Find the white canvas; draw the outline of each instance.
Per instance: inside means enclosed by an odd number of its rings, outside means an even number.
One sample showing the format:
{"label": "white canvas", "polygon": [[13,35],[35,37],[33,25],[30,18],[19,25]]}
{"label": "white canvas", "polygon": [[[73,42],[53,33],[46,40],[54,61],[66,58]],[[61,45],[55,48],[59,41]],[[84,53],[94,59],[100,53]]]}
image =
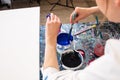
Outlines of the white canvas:
{"label": "white canvas", "polygon": [[40,8],[38,7],[33,7],[31,8],[26,8],[10,10],[0,11],[0,80],[39,80],[39,28]]}

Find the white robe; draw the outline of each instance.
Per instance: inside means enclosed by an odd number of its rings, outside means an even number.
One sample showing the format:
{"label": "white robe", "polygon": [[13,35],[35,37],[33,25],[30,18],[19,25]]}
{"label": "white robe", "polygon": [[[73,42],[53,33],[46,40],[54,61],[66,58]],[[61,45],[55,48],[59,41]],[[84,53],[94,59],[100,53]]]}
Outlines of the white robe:
{"label": "white robe", "polygon": [[43,80],[120,80],[120,40],[117,40],[111,39],[107,41],[105,47],[105,54],[101,57],[94,61],[88,66],[85,69],[76,71],[67,70],[59,71],[57,69],[50,67],[49,67],[43,71]]}

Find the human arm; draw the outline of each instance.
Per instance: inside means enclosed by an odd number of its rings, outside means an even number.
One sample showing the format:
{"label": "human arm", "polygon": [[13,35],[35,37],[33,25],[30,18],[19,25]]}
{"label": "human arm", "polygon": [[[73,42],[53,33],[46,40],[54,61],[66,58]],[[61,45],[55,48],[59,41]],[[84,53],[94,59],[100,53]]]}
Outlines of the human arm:
{"label": "human arm", "polygon": [[[94,6],[96,7],[84,8],[80,7],[76,7],[74,11],[71,13],[70,18],[70,23],[74,23],[78,22],[78,21],[83,19],[91,15],[92,14],[99,12],[101,11],[99,10],[98,6]],[[72,15],[75,13],[78,15],[75,19],[76,20],[72,20]]]}
{"label": "human arm", "polygon": [[[119,48],[120,44],[118,46],[118,43],[114,44],[116,43],[111,44],[111,41],[108,41],[106,46],[105,49],[105,55],[102,56],[94,61],[87,67],[83,70],[73,71],[67,70],[59,71],[56,67],[55,69],[54,65],[50,66],[47,64],[45,69],[44,67],[44,74],[45,72],[44,76],[45,76],[44,80],[86,80],[90,79],[95,80],[109,80],[114,77],[114,79],[118,80],[120,78],[118,73],[120,73],[119,71],[120,71],[119,67],[120,67],[118,63],[117,64],[115,59],[116,59],[120,59],[115,57],[112,55],[117,53],[116,52],[116,50],[118,54],[119,54]],[[50,33],[48,34],[52,34],[49,36],[48,36],[46,40],[46,45],[47,43],[51,44],[52,43],[52,44],[57,40],[55,39],[52,38],[52,39],[53,42],[51,42],[51,39],[50,41],[49,43],[49,39],[51,38],[49,38],[51,35],[55,35]],[[53,31],[53,27],[47,30],[50,30],[48,31],[46,32],[49,32],[51,30]],[[114,49],[113,45],[118,48],[117,50]],[[54,57],[52,56],[50,59],[51,59]],[[56,34],[58,33],[56,32],[55,32]],[[116,56],[118,57],[118,55]],[[118,61],[120,60],[116,60]],[[47,75],[47,79],[46,77]],[[57,58],[56,59],[57,61]],[[48,61],[49,63],[49,60]],[[108,76],[110,77],[107,77]]]}
{"label": "human arm", "polygon": [[60,21],[60,20],[57,16],[52,13],[51,13],[50,17],[47,18],[46,25],[45,40],[46,38],[45,43],[46,43],[45,50],[45,56],[44,60],[43,69],[45,69],[49,67],[51,67],[55,68],[59,70],[58,65],[57,57],[56,50],[57,35],[59,31],[61,22]]}
{"label": "human arm", "polygon": [[47,78],[44,78],[44,80],[86,80],[90,79],[95,80],[112,80],[116,79],[116,80],[120,79],[120,75],[119,77],[120,71],[120,53],[119,55],[120,49],[119,51],[120,44],[120,40],[108,40],[106,45],[105,48],[105,55],[104,55],[97,59],[89,65],[89,66],[82,70],[73,71],[69,70],[57,71],[53,68],[50,68],[44,72],[47,73],[48,73],[50,70],[51,74],[49,74]]}

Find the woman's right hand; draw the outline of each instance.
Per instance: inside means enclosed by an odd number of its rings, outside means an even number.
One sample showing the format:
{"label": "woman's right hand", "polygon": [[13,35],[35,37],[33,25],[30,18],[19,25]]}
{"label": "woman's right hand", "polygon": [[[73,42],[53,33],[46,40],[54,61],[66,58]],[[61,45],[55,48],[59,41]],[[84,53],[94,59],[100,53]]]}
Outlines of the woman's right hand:
{"label": "woman's right hand", "polygon": [[[70,23],[77,23],[78,21],[83,19],[96,12],[99,10],[98,7],[92,7],[88,8],[76,7],[75,9],[70,16]],[[72,17],[74,14],[75,12],[77,15],[77,16],[73,21]]]}

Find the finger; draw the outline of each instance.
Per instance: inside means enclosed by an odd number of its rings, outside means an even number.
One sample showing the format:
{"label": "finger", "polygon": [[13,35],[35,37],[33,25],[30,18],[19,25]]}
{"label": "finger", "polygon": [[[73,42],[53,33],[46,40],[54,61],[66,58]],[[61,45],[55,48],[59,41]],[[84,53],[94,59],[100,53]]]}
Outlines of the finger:
{"label": "finger", "polygon": [[57,20],[57,16],[55,14],[54,16],[54,20],[56,23]]}
{"label": "finger", "polygon": [[50,18],[50,12],[48,15],[47,13],[46,20],[49,16]]}
{"label": "finger", "polygon": [[52,13],[51,14],[51,20],[54,20],[55,15]]}
{"label": "finger", "polygon": [[55,14],[55,21],[60,22],[59,16],[58,18]]}
{"label": "finger", "polygon": [[56,22],[60,25],[58,27],[62,26],[61,25],[61,22],[59,17],[55,16],[55,22]]}
{"label": "finger", "polygon": [[50,17],[48,17],[46,22],[48,22],[46,23],[50,22]]}
{"label": "finger", "polygon": [[60,18],[58,18],[57,21],[61,23]]}
{"label": "finger", "polygon": [[72,14],[70,16],[70,23],[73,23],[72,16],[74,12],[72,12]]}
{"label": "finger", "polygon": [[58,28],[59,26],[58,34],[61,30],[60,31],[61,27],[62,24],[59,17],[56,16],[57,20],[57,21],[59,24]]}
{"label": "finger", "polygon": [[[70,16],[70,23],[75,23],[75,19],[78,18],[78,13],[76,11],[72,12],[72,14]],[[76,20],[76,22],[77,22],[77,21]]]}
{"label": "finger", "polygon": [[71,13],[70,18],[70,23],[74,23],[73,17],[72,17],[76,12],[78,14],[77,10],[78,8],[77,6],[74,11]]}
{"label": "finger", "polygon": [[74,21],[73,23],[77,23],[80,19],[78,16]]}

